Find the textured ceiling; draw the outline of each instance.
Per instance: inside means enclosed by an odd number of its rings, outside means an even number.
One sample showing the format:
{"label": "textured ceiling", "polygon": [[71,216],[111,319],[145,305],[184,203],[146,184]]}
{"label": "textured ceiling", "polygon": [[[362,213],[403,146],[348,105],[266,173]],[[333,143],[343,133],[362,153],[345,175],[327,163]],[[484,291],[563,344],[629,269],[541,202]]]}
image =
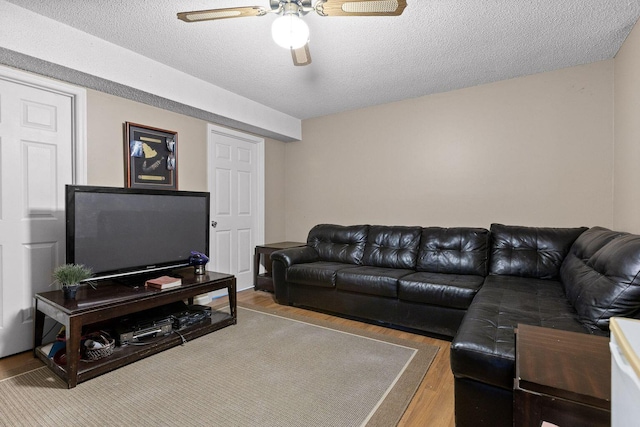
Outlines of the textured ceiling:
{"label": "textured ceiling", "polygon": [[156,0],[152,1],[96,0],[8,0],[12,3],[84,31],[292,116],[303,119],[415,97],[612,58],[617,52],[640,14],[640,0],[409,0],[405,12],[400,17],[323,17],[310,13],[304,17],[310,28],[310,49],[313,63],[305,67],[294,67],[289,52],[277,46],[271,39],[270,30],[274,15],[186,24],[176,18],[176,13],[182,11],[241,6],[269,6],[269,0]]}

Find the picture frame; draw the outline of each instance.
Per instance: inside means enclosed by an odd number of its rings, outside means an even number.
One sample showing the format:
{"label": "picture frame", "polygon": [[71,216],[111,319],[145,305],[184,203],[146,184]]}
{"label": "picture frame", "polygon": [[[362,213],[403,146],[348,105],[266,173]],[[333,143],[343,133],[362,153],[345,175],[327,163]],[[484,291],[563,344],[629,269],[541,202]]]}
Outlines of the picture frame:
{"label": "picture frame", "polygon": [[124,132],[125,174],[125,187],[133,188],[178,189],[177,180],[177,132],[143,125],[125,121]]}

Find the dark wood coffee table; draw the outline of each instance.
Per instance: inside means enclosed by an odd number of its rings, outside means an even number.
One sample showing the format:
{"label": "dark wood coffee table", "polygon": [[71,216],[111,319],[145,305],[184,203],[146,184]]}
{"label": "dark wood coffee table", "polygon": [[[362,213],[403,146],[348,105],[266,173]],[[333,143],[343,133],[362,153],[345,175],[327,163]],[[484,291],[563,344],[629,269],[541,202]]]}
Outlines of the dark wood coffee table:
{"label": "dark wood coffee table", "polygon": [[516,331],[516,341],[514,393],[514,426],[524,427],[531,426],[539,427],[545,421],[561,426],[610,426],[611,390],[611,363],[608,337],[603,337],[520,324]]}

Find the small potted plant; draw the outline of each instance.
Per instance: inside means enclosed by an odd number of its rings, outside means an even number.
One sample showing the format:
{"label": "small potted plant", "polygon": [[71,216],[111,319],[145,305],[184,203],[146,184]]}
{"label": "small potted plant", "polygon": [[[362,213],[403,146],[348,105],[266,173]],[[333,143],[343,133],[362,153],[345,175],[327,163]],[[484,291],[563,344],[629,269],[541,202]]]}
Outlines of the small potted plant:
{"label": "small potted plant", "polygon": [[[65,299],[75,299],[76,293],[80,283],[90,278],[93,273],[91,269],[81,264],[65,264],[55,268],[53,274],[54,282],[59,283],[62,287]],[[95,288],[94,284],[92,282],[88,282],[91,286]]]}

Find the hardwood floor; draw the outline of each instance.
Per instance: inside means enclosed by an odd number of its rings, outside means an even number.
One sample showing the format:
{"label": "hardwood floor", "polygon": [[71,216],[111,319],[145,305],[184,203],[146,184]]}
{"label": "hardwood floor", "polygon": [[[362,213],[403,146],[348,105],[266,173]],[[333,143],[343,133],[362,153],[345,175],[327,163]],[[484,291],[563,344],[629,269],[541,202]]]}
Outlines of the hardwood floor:
{"label": "hardwood floor", "polygon": [[[245,289],[237,294],[238,302],[242,303],[327,321],[334,323],[409,340],[439,346],[439,351],[398,426],[403,427],[454,427],[454,384],[449,361],[449,342],[428,337],[337,317],[325,314],[277,304],[270,293]],[[39,360],[34,359],[31,352],[28,352],[0,359],[0,380],[43,365]],[[218,300],[213,303],[218,305],[223,300]]]}

